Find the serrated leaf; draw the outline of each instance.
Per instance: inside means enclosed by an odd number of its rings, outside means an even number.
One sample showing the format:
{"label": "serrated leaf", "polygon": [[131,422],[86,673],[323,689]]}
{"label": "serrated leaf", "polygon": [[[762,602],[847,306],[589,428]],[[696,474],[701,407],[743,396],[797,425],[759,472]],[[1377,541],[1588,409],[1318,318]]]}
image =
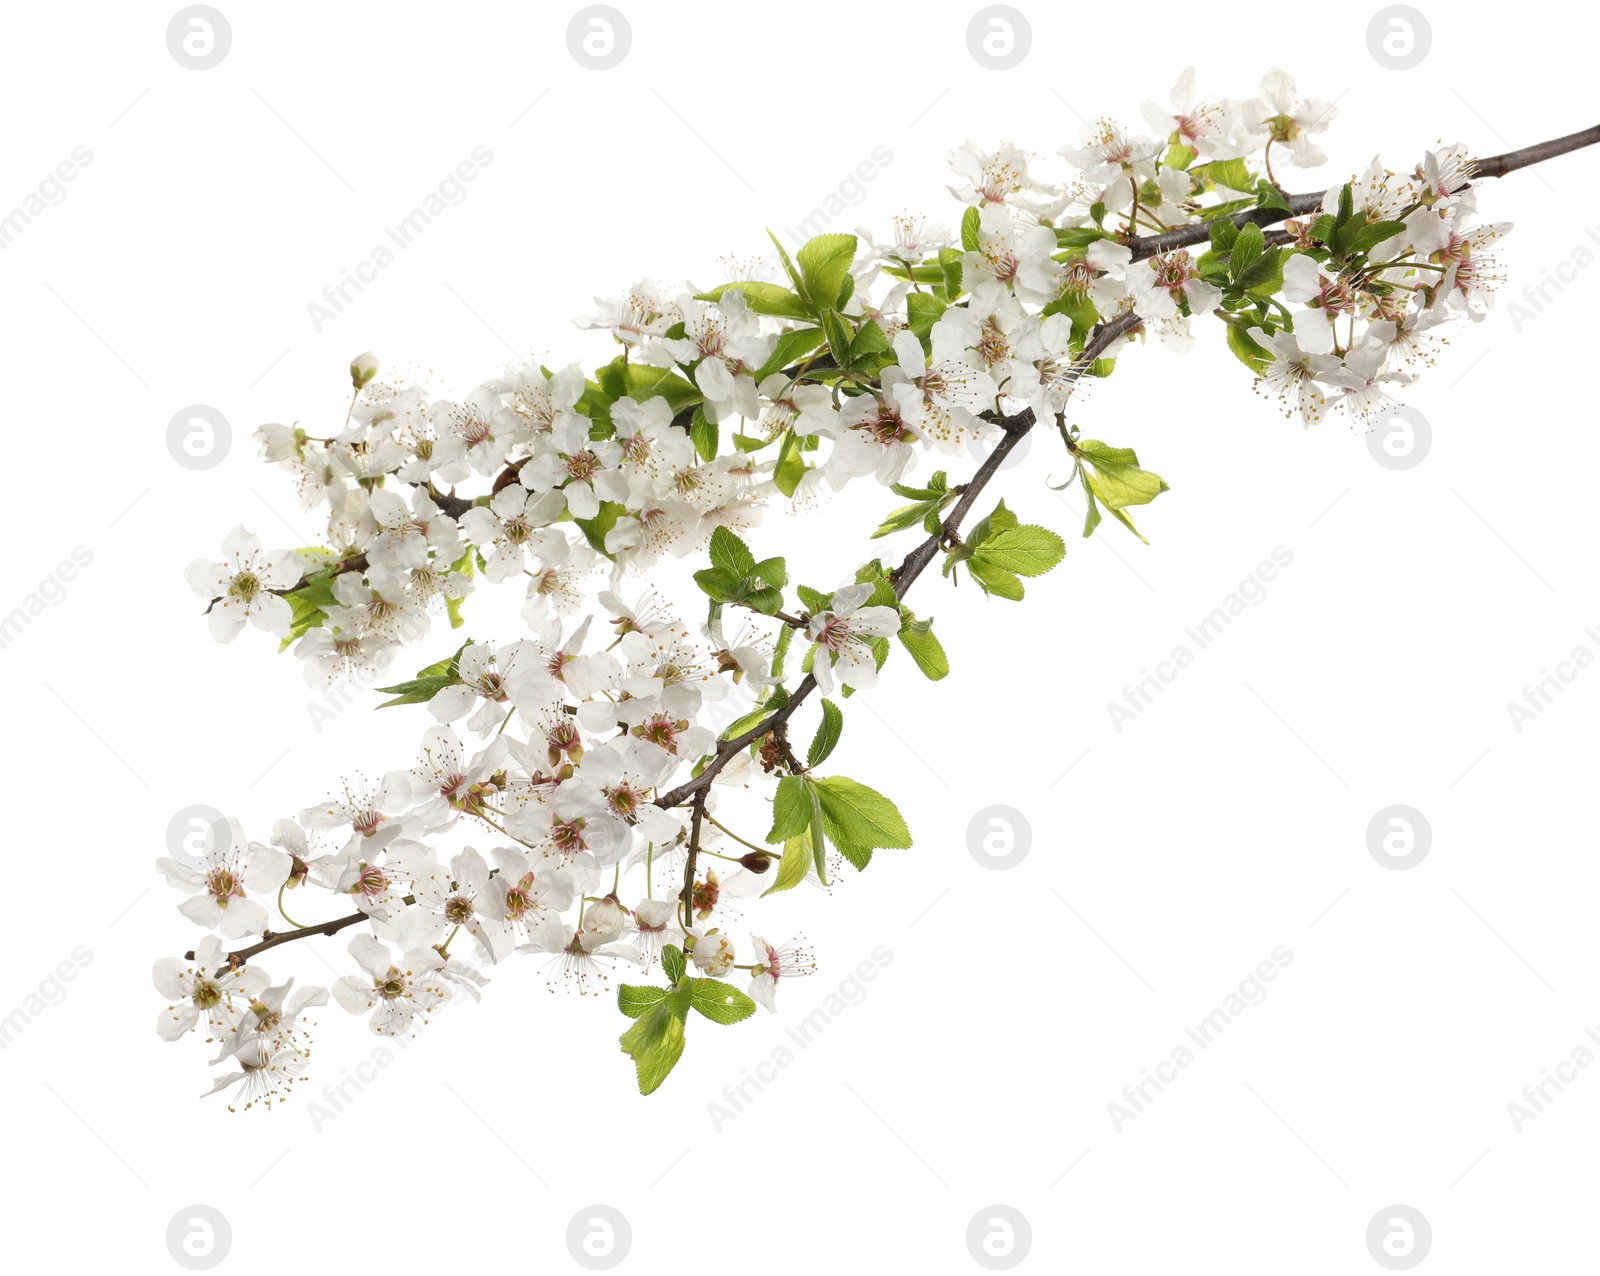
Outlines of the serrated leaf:
{"label": "serrated leaf", "polygon": [[613,556],[606,550],[605,543],[606,536],[626,510],[620,502],[602,501],[598,512],[593,518],[586,519],[574,517],[573,521],[584,533],[586,538],[594,549],[609,559]]}
{"label": "serrated leaf", "polygon": [[819,310],[837,307],[857,249],[858,241],[854,235],[830,233],[814,237],[798,250],[796,261],[805,284],[804,293],[814,307]]}
{"label": "serrated leaf", "polygon": [[618,1005],[623,1014],[632,1019],[636,1019],[651,1008],[665,999],[669,994],[669,989],[655,986],[639,986],[624,984],[618,988]]}
{"label": "serrated leaf", "polygon": [[719,1024],[732,1024],[743,1020],[756,1012],[757,1004],[751,997],[722,980],[708,977],[698,977],[689,984],[691,1006],[703,1016]]}
{"label": "serrated leaf", "polygon": [[1065,546],[1061,537],[1048,529],[1031,525],[1023,525],[998,531],[978,548],[974,559],[990,563],[1017,576],[1031,577],[1045,574],[1061,561],[1065,553]]}
{"label": "serrated leaf", "polygon": [[1015,574],[992,562],[974,557],[967,564],[970,575],[987,593],[1014,601],[1020,601],[1024,596],[1025,590],[1020,580]]}
{"label": "serrated leaf", "polygon": [[1226,328],[1226,338],[1228,347],[1246,366],[1259,375],[1270,365],[1273,357],[1271,352],[1252,339],[1241,325],[1236,323],[1227,323]]}
{"label": "serrated leaf", "polygon": [[912,841],[908,828],[894,803],[877,791],[848,777],[834,776],[812,781],[811,786],[823,814],[838,832],[835,843],[864,848],[882,847],[895,848],[911,847]]}
{"label": "serrated leaf", "polygon": [[785,496],[792,497],[806,470],[799,443],[799,438],[792,430],[785,433],[777,462],[773,474],[774,483]]}
{"label": "serrated leaf", "polygon": [[719,443],[719,427],[717,423],[709,420],[701,407],[697,406],[694,411],[690,428],[690,435],[697,453],[702,461],[710,461],[717,455]]}
{"label": "serrated leaf", "polygon": [[907,295],[906,302],[909,328],[926,346],[930,339],[931,329],[947,308],[947,303],[929,293],[915,292]]}
{"label": "serrated leaf", "polygon": [[804,834],[787,839],[773,885],[763,892],[763,897],[779,891],[791,889],[805,879],[812,866],[813,855],[809,838]]}
{"label": "serrated leaf", "polygon": [[661,952],[664,974],[674,985],[683,978],[686,968],[686,959],[682,951],[677,945],[666,944]]}
{"label": "serrated leaf", "polygon": [[718,525],[710,536],[709,554],[712,564],[737,581],[756,574],[756,563],[753,555],[743,540],[726,526]]}
{"label": "serrated leaf", "polygon": [[807,766],[813,768],[821,764],[833,752],[842,734],[843,712],[830,700],[824,698],[821,702],[822,718],[807,753]]}
{"label": "serrated leaf", "polygon": [[826,338],[822,329],[818,327],[796,329],[780,334],[775,343],[773,352],[762,366],[753,376],[757,382],[786,368],[790,362],[822,345]]}
{"label": "serrated leaf", "polygon": [[1229,271],[1232,278],[1237,283],[1244,271],[1264,253],[1265,249],[1264,235],[1258,226],[1251,223],[1241,228],[1231,248],[1229,262]]}
{"label": "serrated leaf", "polygon": [[[674,1011],[674,998],[679,994],[670,994],[655,1005],[642,1013],[619,1039],[622,1050],[634,1060],[639,1088],[642,1095],[653,1093],[664,1081],[682,1055],[685,1041],[684,1019]],[[684,1003],[688,1001],[688,994],[683,994]]]}
{"label": "serrated leaf", "polygon": [[916,622],[910,612],[905,612],[904,622],[897,636],[923,674],[931,680],[940,680],[949,674],[948,659],[940,641],[927,626],[930,622]]}
{"label": "serrated leaf", "polygon": [[826,335],[830,351],[836,363],[843,369],[851,366],[851,348],[855,334],[837,310],[828,308],[821,311],[822,329]]}
{"label": "serrated leaf", "polygon": [[735,281],[719,286],[709,292],[695,295],[697,300],[719,301],[728,293],[735,291],[743,293],[748,309],[756,313],[777,317],[810,318],[811,312],[799,295],[787,288],[771,283],[759,281]]}
{"label": "serrated leaf", "polygon": [[971,252],[980,252],[980,212],[976,206],[969,206],[963,214],[961,225],[961,235],[963,250]]}
{"label": "serrated leaf", "polygon": [[376,708],[426,703],[442,689],[458,684],[461,680],[458,676],[446,674],[418,678],[380,689],[384,694],[392,694],[393,698],[380,703]]}
{"label": "serrated leaf", "polygon": [[810,824],[812,817],[812,801],[806,780],[796,776],[785,776],[779,780],[773,803],[773,824],[765,839],[770,844],[785,842],[802,834]]}
{"label": "serrated leaf", "polygon": [[805,295],[805,286],[804,281],[792,258],[780,240],[769,228],[767,232],[779,255],[780,260],[796,292],[803,296]]}

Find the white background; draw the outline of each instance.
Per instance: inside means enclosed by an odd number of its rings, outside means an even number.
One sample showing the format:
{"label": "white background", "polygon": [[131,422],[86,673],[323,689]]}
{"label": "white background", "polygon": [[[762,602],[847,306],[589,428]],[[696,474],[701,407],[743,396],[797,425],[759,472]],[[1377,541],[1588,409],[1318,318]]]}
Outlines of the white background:
{"label": "white background", "polygon": [[[256,462],[249,432],[263,421],[325,421],[343,410],[348,358],[366,348],[461,395],[512,358],[608,360],[608,341],[569,322],[640,277],[718,283],[720,254],[759,255],[881,144],[893,160],[833,229],[885,228],[903,207],[958,221],[943,154],[961,141],[1020,143],[1060,176],[1055,150],[1103,111],[1132,124],[1192,60],[1210,93],[1247,97],[1274,62],[1340,105],[1325,169],[1284,183],[1317,190],[1381,155],[1401,169],[1442,138],[1489,154],[1592,125],[1592,40],[1562,8],[1432,5],[1433,49],[1415,70],[1386,70],[1367,50],[1368,11],[1337,6],[1096,11],[1028,4],[1033,48],[1015,70],[986,71],[968,53],[963,5],[662,5],[623,0],[633,48],[615,70],[587,70],[567,50],[568,9],[504,5],[219,5],[233,46],[214,70],[187,70],[167,52],[168,5],[19,6],[0,54],[0,208],[11,208],[80,144],[93,161],[0,255],[12,505],[0,604],[8,612],[80,544],[94,560],[7,648],[10,900],[0,1015],[11,1012],[80,944],[93,960],[6,1048],[9,1253],[75,1270],[114,1250],[135,1270],[176,1270],[163,1239],[173,1213],[195,1202],[222,1209],[234,1232],[225,1270],[441,1264],[568,1270],[567,1221],[596,1201],[627,1215],[637,1270],[969,1269],[967,1221],[997,1202],[1031,1221],[1030,1271],[1377,1272],[1363,1237],[1375,1211],[1401,1202],[1430,1220],[1433,1271],[1588,1270],[1600,1069],[1591,1067],[1518,1133],[1506,1108],[1600,1023],[1593,941],[1592,719],[1600,672],[1587,671],[1519,734],[1505,709],[1600,623],[1584,477],[1596,463],[1587,276],[1517,332],[1503,302],[1574,253],[1595,215],[1594,157],[1580,154],[1482,187],[1483,212],[1518,224],[1499,255],[1511,281],[1487,322],[1455,328],[1436,368],[1403,395],[1432,424],[1433,448],[1416,469],[1385,470],[1341,416],[1307,432],[1281,416],[1203,323],[1192,354],[1136,349],[1076,410],[1086,434],[1133,447],[1173,488],[1140,517],[1148,548],[1113,525],[1077,540],[1077,497],[1044,487],[1067,468],[1047,437],[995,487],[1015,511],[1068,534],[1068,560],[1016,606],[929,578],[909,601],[936,618],[955,673],[934,687],[899,659],[876,692],[851,702],[836,765],[897,798],[918,840],[822,894],[808,888],[748,910],[769,936],[805,928],[821,971],[738,1028],[700,1027],[666,1086],[639,1098],[609,1001],[550,996],[531,962],[499,971],[481,1007],[450,1008],[336,1119],[314,1130],[307,1101],[373,1053],[374,1039],[335,1006],[321,1012],[313,1080],[289,1106],[231,1116],[205,1089],[204,1046],[158,1042],[149,966],[197,937],[152,869],[174,812],[196,802],[239,814],[257,837],[348,774],[408,764],[424,714],[355,708],[316,731],[298,664],[258,632],[216,647],[180,574],[241,519],[273,546],[317,539],[283,475]],[[797,519],[776,511],[755,540],[829,585],[859,561],[885,498],[857,490]],[[469,191],[320,333],[306,308],[479,144],[494,154]],[[1279,944],[1294,958],[1255,1005],[1119,1133],[1106,1110]],[[1137,719],[1117,732],[1106,710],[1279,545],[1293,565]],[[712,1104],[880,944],[893,960],[813,1045],[719,1132]],[[232,452],[204,473],[174,463],[166,426],[186,404],[213,405],[232,423]],[[1368,820],[1394,802],[1425,813],[1434,843],[1420,866],[1392,872],[1367,852]],[[1022,813],[1033,842],[1019,867],[993,872],[968,854],[968,821],[995,803]],[[324,965],[305,951],[270,968],[325,982]]]}

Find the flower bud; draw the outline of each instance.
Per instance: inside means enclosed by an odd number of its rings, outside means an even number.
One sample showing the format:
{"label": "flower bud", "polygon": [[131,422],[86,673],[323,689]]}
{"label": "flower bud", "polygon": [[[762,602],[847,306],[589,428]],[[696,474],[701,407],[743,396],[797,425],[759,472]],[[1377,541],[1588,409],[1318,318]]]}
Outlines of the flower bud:
{"label": "flower bud", "polygon": [[378,371],[378,360],[376,354],[369,351],[355,357],[350,364],[350,372],[354,388],[359,391],[376,376]]}
{"label": "flower bud", "polygon": [[733,943],[719,930],[714,928],[698,936],[690,957],[696,967],[707,975],[719,976],[731,969],[735,958]]}
{"label": "flower bud", "polygon": [[743,856],[739,861],[742,867],[754,873],[760,874],[766,872],[770,866],[772,857],[767,852],[753,851]]}

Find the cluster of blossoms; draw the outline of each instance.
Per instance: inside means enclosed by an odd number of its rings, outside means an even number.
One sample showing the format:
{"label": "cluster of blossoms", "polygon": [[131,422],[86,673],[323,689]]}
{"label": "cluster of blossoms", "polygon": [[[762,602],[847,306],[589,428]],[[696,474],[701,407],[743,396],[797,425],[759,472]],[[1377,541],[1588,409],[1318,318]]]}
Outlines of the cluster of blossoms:
{"label": "cluster of blossoms", "polygon": [[[187,573],[219,641],[254,623],[294,649],[312,685],[383,675],[403,648],[463,622],[462,605],[479,581],[522,583],[524,633],[508,643],[465,642],[386,690],[431,716],[413,762],[279,821],[263,844],[230,819],[213,828],[202,863],[159,862],[189,919],[209,932],[185,959],[157,963],[161,1036],[173,1040],[203,1025],[247,1104],[280,1096],[306,1069],[306,1012],[331,992],[271,983],[257,956],[289,941],[351,931],[352,972],[334,981],[331,998],[379,1034],[405,1033],[458,993],[476,999],[488,968],[518,953],[546,954],[553,984],[598,992],[618,967],[668,981],[617,989],[641,1089],[654,1090],[679,1056],[689,1009],[722,1024],[744,1017],[814,963],[802,946],[728,934],[738,903],[911,843],[894,804],[863,783],[818,772],[838,741],[844,713],[830,698],[803,761],[787,735],[801,701],[873,687],[895,639],[930,679],[949,672],[941,644],[901,599],[932,558],[1006,600],[1061,559],[1062,539],[998,507],[960,536],[956,530],[1000,456],[964,485],[908,476],[928,454],[958,459],[1045,422],[1059,433],[1086,493],[1088,536],[1106,510],[1132,530],[1130,510],[1167,489],[1128,449],[1082,438],[1064,410],[1082,379],[1110,375],[1121,345],[1146,332],[1184,346],[1196,315],[1221,321],[1230,350],[1309,424],[1336,402],[1365,419],[1427,354],[1431,331],[1454,316],[1479,317],[1494,276],[1485,250],[1506,227],[1472,227],[1474,166],[1461,146],[1433,151],[1407,176],[1373,165],[1351,183],[1309,196],[1287,196],[1273,166],[1315,166],[1333,109],[1273,70],[1252,99],[1203,101],[1186,71],[1166,107],[1145,103],[1150,136],[1102,121],[1060,152],[1074,170],[1064,183],[1042,181],[1020,149],[963,147],[950,156],[963,213],[956,232],[916,215],[896,218],[891,239],[828,233],[779,258],[783,279],[735,278],[707,292],[639,283],[578,326],[610,333],[622,352],[598,368],[514,365],[457,401],[380,380],[371,355],[351,364],[354,395],[339,429],[263,426],[262,455],[291,474],[306,510],[326,511],[325,545],[268,552],[242,526]],[[930,539],[895,569],[874,560],[829,591],[791,584],[782,557],[758,558],[747,542],[775,502],[812,502],[868,476],[906,499],[876,534],[922,526]],[[707,618],[693,629],[656,593],[657,564],[697,556]],[[734,792],[770,805],[769,833],[717,813]]]}

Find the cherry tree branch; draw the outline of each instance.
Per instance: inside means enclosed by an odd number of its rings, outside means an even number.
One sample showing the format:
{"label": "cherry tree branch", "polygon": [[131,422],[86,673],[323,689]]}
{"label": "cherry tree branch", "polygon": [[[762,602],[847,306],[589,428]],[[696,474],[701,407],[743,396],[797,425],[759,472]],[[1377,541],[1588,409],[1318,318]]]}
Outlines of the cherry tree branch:
{"label": "cherry tree branch", "polygon": [[[1600,143],[1600,125],[1592,128],[1509,152],[1476,161],[1476,177],[1501,177],[1521,169],[1570,152]],[[1126,243],[1132,250],[1134,260],[1210,241],[1210,223],[1200,222],[1152,236],[1131,236]],[[1262,226],[1273,225],[1290,217],[1315,211],[1321,208],[1326,191],[1286,196],[1290,209],[1253,209],[1234,215],[1231,219],[1236,226],[1251,224]]]}

